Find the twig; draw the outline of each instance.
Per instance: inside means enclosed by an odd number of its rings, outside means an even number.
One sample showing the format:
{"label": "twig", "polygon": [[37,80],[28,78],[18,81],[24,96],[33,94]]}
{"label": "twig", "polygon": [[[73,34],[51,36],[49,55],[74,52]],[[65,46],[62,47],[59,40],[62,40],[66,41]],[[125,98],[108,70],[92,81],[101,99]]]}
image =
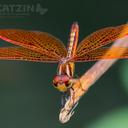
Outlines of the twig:
{"label": "twig", "polygon": [[[65,123],[68,122],[71,117],[74,113],[73,108],[74,106],[85,93],[86,93],[90,86],[92,86],[106,71],[119,59],[112,59],[102,60],[101,58],[101,60],[97,62],[83,75],[76,81],[72,88],[74,88],[72,89],[74,90],[70,89],[70,93],[71,95],[67,101],[66,102],[64,106],[61,110],[59,115],[59,119],[61,123]],[[128,47],[128,36],[125,37],[120,39],[116,41],[115,42],[110,48],[110,49],[105,55],[109,53],[110,52],[111,54],[111,49],[114,47],[125,47],[126,49],[119,51],[118,50],[118,55],[121,56],[125,51]],[[124,31],[122,32],[125,32],[125,28]]]}

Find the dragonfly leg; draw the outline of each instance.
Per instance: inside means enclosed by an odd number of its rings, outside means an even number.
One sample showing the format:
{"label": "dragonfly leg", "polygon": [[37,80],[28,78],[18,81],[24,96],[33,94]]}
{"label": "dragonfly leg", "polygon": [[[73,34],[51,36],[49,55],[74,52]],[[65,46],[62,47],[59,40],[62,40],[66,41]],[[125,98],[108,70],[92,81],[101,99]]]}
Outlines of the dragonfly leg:
{"label": "dragonfly leg", "polygon": [[74,95],[75,97],[75,94],[74,90],[71,86],[70,91],[70,97],[73,103],[72,109],[68,112],[71,113],[72,116],[74,113],[74,109],[77,107],[78,103],[79,102],[74,103],[75,99]]}
{"label": "dragonfly leg", "polygon": [[78,104],[78,102],[74,103],[74,100],[75,96],[74,98],[75,94],[74,96],[75,93],[73,88],[71,87],[69,90],[69,91],[63,93],[61,99],[61,109],[62,109],[65,107],[65,103],[68,102],[66,101],[70,99],[71,101],[72,103],[73,101],[73,105],[71,109],[69,111],[68,109],[68,114],[70,117],[74,114],[74,110]]}
{"label": "dragonfly leg", "polygon": [[78,80],[81,88],[83,92],[84,91],[85,92],[87,90],[83,89],[83,88],[78,75],[76,74],[75,73],[76,80],[75,78],[76,82]]}
{"label": "dragonfly leg", "polygon": [[[77,79],[72,79],[72,83],[77,83],[75,82],[79,81],[79,84],[83,92],[84,90],[84,92],[87,91],[83,88],[79,78]],[[72,89],[74,88],[72,87],[71,87]]]}
{"label": "dragonfly leg", "polygon": [[63,108],[66,102],[69,98],[70,96],[70,92],[68,90],[67,92],[63,92],[61,98],[61,108]]}
{"label": "dragonfly leg", "polygon": [[74,110],[77,106],[79,102],[76,102],[72,108],[69,113],[71,113],[73,115],[74,114]]}
{"label": "dragonfly leg", "polygon": [[82,87],[82,85],[80,79],[78,79],[80,86],[83,92],[87,91]]}
{"label": "dragonfly leg", "polygon": [[74,105],[74,101],[75,97],[74,98],[75,94],[74,96],[75,92],[74,94],[74,88],[72,86],[70,89],[70,94]]}

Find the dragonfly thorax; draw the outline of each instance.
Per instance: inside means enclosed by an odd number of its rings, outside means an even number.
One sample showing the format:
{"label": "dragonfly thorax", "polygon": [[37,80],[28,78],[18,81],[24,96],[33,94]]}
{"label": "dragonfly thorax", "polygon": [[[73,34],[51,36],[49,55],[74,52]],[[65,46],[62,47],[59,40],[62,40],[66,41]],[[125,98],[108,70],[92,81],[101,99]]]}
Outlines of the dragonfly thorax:
{"label": "dragonfly thorax", "polygon": [[56,75],[53,80],[53,86],[58,89],[58,90],[62,92],[66,92],[71,86],[72,85],[70,81],[72,78],[67,75]]}

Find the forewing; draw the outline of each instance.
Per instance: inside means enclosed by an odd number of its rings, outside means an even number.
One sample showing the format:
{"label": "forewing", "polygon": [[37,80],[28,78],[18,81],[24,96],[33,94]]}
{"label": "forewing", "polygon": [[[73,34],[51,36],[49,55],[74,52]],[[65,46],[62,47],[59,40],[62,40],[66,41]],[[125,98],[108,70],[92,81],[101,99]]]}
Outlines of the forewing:
{"label": "forewing", "polygon": [[93,33],[85,38],[79,45],[76,51],[76,55],[79,57],[83,55],[83,56],[87,53],[99,48],[113,42],[114,41],[127,35],[128,33],[128,24],[124,24],[126,25],[123,25],[115,27],[109,27],[101,29]]}
{"label": "forewing", "polygon": [[52,57],[57,59],[61,59],[61,58],[66,56],[67,52],[65,47],[61,41],[53,36],[49,34],[44,32],[30,31],[15,29],[1,29],[0,32],[0,38],[4,40],[13,44],[18,45],[36,52],[43,54],[47,56],[48,55]]}
{"label": "forewing", "polygon": [[73,61],[80,62],[95,61],[103,59],[123,59],[128,58],[128,48],[122,47],[114,47],[110,49],[111,48],[107,48],[103,47],[105,48],[100,48],[85,54],[81,56],[75,56],[73,60]]}
{"label": "forewing", "polygon": [[41,54],[37,52],[35,52],[31,50],[25,48],[13,47],[7,47],[3,48],[0,48],[0,60],[15,60],[26,61],[41,62],[52,62],[50,63],[54,62],[58,62],[58,60],[49,56],[45,55],[46,54]]}

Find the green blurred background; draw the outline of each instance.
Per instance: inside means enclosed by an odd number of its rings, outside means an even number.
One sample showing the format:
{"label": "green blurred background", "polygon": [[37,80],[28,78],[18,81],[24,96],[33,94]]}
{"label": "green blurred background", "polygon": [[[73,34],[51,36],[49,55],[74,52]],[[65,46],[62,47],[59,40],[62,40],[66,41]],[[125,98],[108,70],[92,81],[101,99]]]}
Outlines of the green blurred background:
{"label": "green blurred background", "polygon": [[[120,60],[103,75],[101,79],[96,82],[94,86],[90,88],[89,92],[81,99],[79,104],[76,110],[74,115],[69,122],[65,124],[61,124],[58,120],[58,116],[60,107],[60,98],[61,94],[57,90],[53,88],[51,83],[53,78],[56,73],[57,64],[34,63],[30,62],[6,61],[0,61],[0,128],[128,128],[128,60]],[[98,29],[109,26],[114,26],[126,23],[128,20],[128,0],[81,0],[77,1],[73,0],[63,0],[65,1],[57,0],[21,0],[10,0],[12,1],[4,0],[0,0],[0,28],[19,28],[24,29],[45,31],[50,33],[59,38],[67,45],[68,37],[71,25],[74,21],[78,21],[80,28],[80,34],[79,41],[89,34]],[[29,11],[17,11],[16,6],[19,5],[32,6],[36,7],[37,4],[42,7],[42,14],[38,13],[39,10],[27,12]],[[90,67],[95,63],[76,63],[76,74],[80,76]],[[0,46],[8,46],[9,44],[3,41],[0,41],[1,42]],[[10,3],[15,6],[11,11],[6,9],[10,7]],[[4,3],[7,7],[5,10],[3,9]]]}

